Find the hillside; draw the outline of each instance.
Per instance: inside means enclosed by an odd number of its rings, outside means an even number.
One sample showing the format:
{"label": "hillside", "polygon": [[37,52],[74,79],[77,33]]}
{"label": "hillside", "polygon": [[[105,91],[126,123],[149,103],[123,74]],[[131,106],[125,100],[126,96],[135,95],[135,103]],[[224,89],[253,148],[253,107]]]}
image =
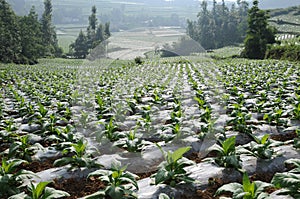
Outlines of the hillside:
{"label": "hillside", "polygon": [[270,10],[270,15],[271,17],[269,21],[271,22],[271,25],[275,26],[277,29],[279,34],[285,34],[296,35],[300,35],[300,6],[293,6],[295,7],[291,7],[283,9],[274,9]]}

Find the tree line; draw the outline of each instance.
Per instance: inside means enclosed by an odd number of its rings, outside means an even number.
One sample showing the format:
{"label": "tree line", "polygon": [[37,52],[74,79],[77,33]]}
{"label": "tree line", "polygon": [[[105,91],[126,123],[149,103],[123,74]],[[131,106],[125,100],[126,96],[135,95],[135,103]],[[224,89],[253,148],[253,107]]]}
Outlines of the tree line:
{"label": "tree line", "polygon": [[[103,51],[107,44],[106,40],[111,36],[110,29],[110,23],[108,22],[104,23],[106,24],[100,23],[98,23],[98,20],[96,14],[97,10],[95,6],[93,6],[91,15],[89,17],[89,24],[86,31],[86,34],[81,30],[75,42],[70,45],[70,54],[76,58],[86,58],[87,55],[90,54],[93,56],[97,56],[92,54],[99,49],[99,48],[103,48],[100,54],[103,55]],[[98,47],[98,49],[94,48]],[[91,50],[96,49],[93,51]]]}
{"label": "tree line", "polygon": [[197,20],[195,21],[187,20],[187,34],[193,39],[198,42],[206,49],[213,49],[235,44],[243,42],[245,37],[248,26],[247,19],[249,7],[246,1],[237,0],[237,4],[233,4],[230,8],[226,5],[224,0],[219,4],[214,0],[213,1],[212,9],[210,11],[208,8],[208,3],[204,0],[201,4],[201,9],[197,16]]}
{"label": "tree line", "polygon": [[276,42],[275,39],[276,29],[268,24],[268,19],[270,18],[267,11],[262,10],[258,8],[259,0],[253,0],[253,6],[249,9],[248,3],[245,1],[237,0],[237,7],[234,3],[230,9],[225,5],[225,1],[223,0],[221,4],[217,4],[216,0],[213,1],[213,6],[211,10],[208,10],[206,1],[204,0],[201,4],[201,11],[199,12],[197,21],[192,21],[188,20],[187,33],[190,37],[201,44],[206,49],[213,49],[236,44],[244,43],[244,48],[240,56],[243,57],[253,59],[263,59],[268,57],[267,55],[272,48],[272,44]]}
{"label": "tree line", "polygon": [[17,16],[8,3],[4,0],[0,0],[0,42],[1,46],[0,51],[0,62],[8,63],[29,64],[33,64],[37,63],[37,59],[43,57],[56,57],[62,55],[62,49],[58,45],[55,29],[52,23],[52,7],[51,0],[44,0],[44,11],[40,20],[39,19],[34,7],[32,7],[28,15],[22,16]]}

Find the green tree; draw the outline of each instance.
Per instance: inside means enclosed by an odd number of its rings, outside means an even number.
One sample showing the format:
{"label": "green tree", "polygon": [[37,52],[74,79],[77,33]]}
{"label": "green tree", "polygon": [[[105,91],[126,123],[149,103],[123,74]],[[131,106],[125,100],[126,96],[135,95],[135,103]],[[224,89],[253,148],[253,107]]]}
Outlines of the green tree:
{"label": "green tree", "polygon": [[52,24],[52,5],[51,0],[45,0],[44,3],[44,11],[42,15],[41,23],[42,25],[43,43],[45,48],[44,51],[44,55],[47,56],[59,56],[62,52],[58,45],[58,42],[55,30],[55,28]]}
{"label": "green tree", "polygon": [[74,56],[77,58],[86,58],[89,49],[87,43],[87,38],[83,32],[82,30],[81,30],[78,37],[77,38],[75,42],[70,45],[70,46],[74,51]]}
{"label": "green tree", "polygon": [[96,11],[97,12],[96,6],[93,6],[92,8],[92,12],[90,16],[89,17],[89,26],[87,27],[87,31],[88,47],[90,48],[94,48],[95,46],[94,42],[95,42],[96,31],[97,23]]}
{"label": "green tree", "polygon": [[0,0],[0,45],[1,43],[0,52],[0,61],[6,63],[14,62],[17,63],[20,61],[21,49],[21,40],[19,32],[19,25],[17,19],[17,17],[9,5],[5,0]]}
{"label": "green tree", "polygon": [[224,46],[231,45],[242,42],[245,37],[246,33],[245,22],[247,23],[247,14],[248,4],[244,1],[238,1],[238,7],[236,4],[232,4],[231,10],[227,7],[224,0],[219,5],[216,0],[213,0],[212,5],[212,10],[208,10],[208,5],[206,1],[202,1],[201,6],[201,10],[196,17],[198,17],[197,21],[187,21],[187,34],[193,39],[201,44],[204,48],[208,49],[219,48]]}
{"label": "green tree", "polygon": [[242,53],[242,56],[247,58],[254,59],[264,59],[267,48],[267,44],[275,43],[275,37],[276,29],[268,25],[268,21],[269,17],[266,11],[260,10],[258,7],[258,0],[254,0],[253,3],[253,7],[249,10],[248,17],[248,27],[247,34],[246,38],[244,42],[245,47]]}
{"label": "green tree", "polygon": [[109,38],[111,36],[110,29],[110,23],[108,22],[106,22],[105,25],[104,33],[106,38],[105,39]]}
{"label": "green tree", "polygon": [[42,38],[41,25],[38,20],[38,16],[36,12],[34,7],[32,7],[28,16],[20,17],[19,21],[20,27],[21,43],[23,59],[22,63],[27,63],[32,64],[37,63],[37,59],[41,57],[43,48],[42,42]]}
{"label": "green tree", "polygon": [[106,22],[108,23],[102,24],[101,22],[98,26],[97,18],[96,14],[97,10],[95,6],[93,6],[91,15],[89,17],[89,24],[87,28],[87,30],[86,37],[82,30],[81,31],[78,37],[75,42],[70,45],[70,49],[74,51],[73,55],[77,58],[86,58],[87,54],[89,54],[89,58],[94,59],[98,57],[103,57],[105,51],[107,46],[108,42],[103,42],[111,36],[110,29],[110,23]]}

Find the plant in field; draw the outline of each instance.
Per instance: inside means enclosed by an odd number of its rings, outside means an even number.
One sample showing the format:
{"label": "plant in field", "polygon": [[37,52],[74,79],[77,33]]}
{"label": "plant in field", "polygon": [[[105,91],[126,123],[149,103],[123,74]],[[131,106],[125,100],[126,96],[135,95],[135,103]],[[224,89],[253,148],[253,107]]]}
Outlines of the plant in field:
{"label": "plant in field", "polygon": [[72,127],[71,125],[67,125],[67,126],[61,129],[62,128],[56,128],[56,133],[50,135],[45,138],[45,141],[49,141],[53,143],[53,147],[54,145],[58,150],[62,150],[66,148],[71,146],[71,144],[76,143],[80,140],[81,137],[73,131],[72,132]]}
{"label": "plant in field", "polygon": [[68,120],[70,120],[72,116],[72,113],[69,107],[66,107],[66,108],[64,112],[64,118]]}
{"label": "plant in field", "polygon": [[102,137],[102,135],[105,135],[107,139],[111,141],[112,142],[119,140],[120,138],[124,138],[125,137],[124,133],[118,132],[118,127],[119,126],[115,125],[114,121],[114,117],[111,117],[109,122],[104,124],[105,128],[105,130],[97,135],[97,137]]}
{"label": "plant in field", "polygon": [[299,101],[298,105],[294,105],[293,114],[294,118],[300,120],[300,103]]}
{"label": "plant in field", "polygon": [[38,110],[41,116],[41,117],[45,117],[47,115],[48,111],[45,107],[45,106],[40,103],[37,105],[39,106]]}
{"label": "plant in field", "polygon": [[98,168],[102,166],[102,165],[96,163],[90,156],[91,155],[86,154],[87,144],[83,139],[80,139],[77,143],[73,144],[71,144],[71,147],[69,147],[63,150],[63,153],[66,154],[70,154],[73,156],[69,157],[63,157],[59,159],[58,159],[54,162],[54,166],[60,166],[69,165],[71,166],[70,169],[81,167],[94,168]]}
{"label": "plant in field", "polygon": [[151,96],[153,100],[154,103],[159,104],[163,103],[163,99],[161,93],[160,93],[155,89],[152,95]]}
{"label": "plant in field", "polygon": [[52,182],[45,181],[47,182],[41,182],[37,184],[36,185],[31,182],[29,186],[28,184],[28,193],[23,192],[19,194],[9,197],[9,199],[47,199],[62,198],[71,196],[66,192],[52,188],[46,186]]}
{"label": "plant in field", "polygon": [[31,144],[29,139],[30,137],[29,135],[25,135],[23,136],[18,136],[18,137],[17,141],[14,141],[11,145],[8,152],[8,158],[13,158],[13,157],[18,158],[25,159],[23,160],[31,161],[32,159],[30,158],[40,150],[44,150],[44,147],[40,144],[39,143]]}
{"label": "plant in field", "polygon": [[142,151],[143,148],[148,145],[152,144],[151,142],[147,142],[147,141],[141,139],[141,136],[143,135],[137,135],[136,132],[137,129],[135,129],[130,131],[127,133],[125,138],[122,138],[115,142],[114,145],[125,149],[130,152],[138,152]]}
{"label": "plant in field", "polygon": [[127,171],[126,170],[127,166],[122,167],[120,162],[116,161],[117,162],[113,162],[110,170],[98,170],[91,173],[90,173],[88,177],[95,176],[99,176],[99,178],[98,179],[105,183],[106,183],[106,188],[95,193],[89,196],[85,197],[85,199],[108,198],[106,197],[115,198],[137,198],[137,197],[136,193],[132,190],[133,188],[138,189],[138,185],[136,179],[139,177],[134,174]]}
{"label": "plant in field", "polygon": [[275,152],[272,148],[273,147],[279,144],[277,143],[272,143],[269,138],[270,134],[266,134],[260,139],[254,135],[252,134],[248,134],[255,140],[251,142],[250,142],[248,146],[244,147],[247,149],[248,149],[250,154],[258,158],[265,159],[271,159]]}
{"label": "plant in field", "polygon": [[247,173],[244,173],[243,176],[242,184],[236,183],[225,184],[216,191],[216,195],[219,195],[225,192],[229,192],[233,193],[233,194],[232,198],[237,199],[260,199],[267,198],[268,194],[264,192],[265,189],[273,186],[272,184],[260,181],[256,181],[252,182],[250,181]]}
{"label": "plant in field", "polygon": [[236,138],[235,136],[231,137],[226,139],[227,140],[221,141],[219,139],[218,143],[209,148],[210,151],[214,151],[217,153],[217,157],[212,158],[217,165],[226,167],[227,168],[234,168],[238,169],[241,168],[241,161],[240,156],[236,153],[239,151],[237,151],[235,146]]}
{"label": "plant in field", "polygon": [[25,170],[19,170],[18,168],[21,164],[26,163],[28,163],[24,160],[16,159],[6,160],[4,157],[2,160],[2,164],[0,168],[0,198],[7,198],[7,197],[18,193],[23,183],[23,180],[32,178],[36,175],[33,172]]}
{"label": "plant in field", "polygon": [[206,105],[206,102],[204,98],[201,98],[197,96],[194,97],[195,102],[196,100],[199,106],[199,109],[204,109]]}
{"label": "plant in field", "polygon": [[3,129],[5,130],[0,131],[0,141],[5,142],[9,142],[9,143],[14,141],[17,137],[17,133],[15,132],[17,129],[15,125],[14,124],[13,120],[3,120],[5,121],[1,124],[1,127],[5,128]]}
{"label": "plant in field", "polygon": [[161,146],[157,145],[158,147],[161,151],[164,157],[165,161],[163,161],[159,166],[159,170],[150,177],[154,179],[154,185],[161,184],[167,184],[173,187],[175,187],[178,183],[182,182],[189,183],[193,183],[195,180],[189,177],[187,172],[184,168],[188,166],[190,166],[194,164],[194,162],[182,156],[191,149],[190,147],[186,147],[180,148],[171,153],[170,151],[166,152],[164,151]]}
{"label": "plant in field", "polygon": [[234,130],[238,131],[242,133],[248,133],[248,134],[252,132],[252,126],[247,125],[246,121],[250,119],[252,115],[244,112],[238,111],[240,112],[237,112],[235,117],[227,122],[228,125],[232,125],[233,129]]}
{"label": "plant in field", "polygon": [[4,120],[4,130],[8,132],[16,131],[17,129],[17,127],[15,125],[13,120],[11,119],[7,120]]}
{"label": "plant in field", "polygon": [[89,117],[88,113],[84,111],[81,111],[81,116],[79,117],[79,121],[82,127],[85,128],[87,127],[87,125]]}
{"label": "plant in field", "polygon": [[200,118],[201,122],[209,123],[211,119],[212,114],[212,110],[211,108],[207,106],[208,107],[205,107],[203,112],[201,113]]}
{"label": "plant in field", "polygon": [[139,120],[138,125],[148,130],[150,128],[151,124],[151,115],[150,117],[151,110],[151,106],[147,105],[149,106],[142,106],[142,118]]}
{"label": "plant in field", "polygon": [[276,109],[274,110],[270,113],[265,114],[263,118],[263,119],[268,121],[269,125],[270,124],[273,122],[274,122],[278,125],[282,124],[286,124],[284,123],[286,122],[280,119],[283,113],[283,110],[281,109]]}
{"label": "plant in field", "polygon": [[51,114],[49,117],[49,121],[48,121],[43,124],[43,128],[45,131],[45,133],[51,133],[49,134],[56,133],[56,123],[58,120],[58,118],[55,114]]}
{"label": "plant in field", "polygon": [[282,188],[280,190],[280,195],[289,195],[295,198],[300,198],[300,160],[298,159],[290,159],[284,162],[287,164],[289,164],[294,166],[294,168],[288,172],[280,173],[276,173],[273,177],[272,181],[270,182],[273,184],[278,188]]}

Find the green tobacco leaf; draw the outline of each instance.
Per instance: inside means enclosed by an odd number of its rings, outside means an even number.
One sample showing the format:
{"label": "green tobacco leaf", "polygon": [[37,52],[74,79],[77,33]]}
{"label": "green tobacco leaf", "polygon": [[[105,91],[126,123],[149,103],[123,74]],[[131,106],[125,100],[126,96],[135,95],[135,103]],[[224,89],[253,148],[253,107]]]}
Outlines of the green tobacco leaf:
{"label": "green tobacco leaf", "polygon": [[167,179],[168,173],[165,169],[160,169],[155,175],[155,183],[156,185],[161,183],[165,181]]}
{"label": "green tobacco leaf", "polygon": [[235,147],[236,137],[234,136],[229,138],[228,138],[222,143],[222,147],[224,151],[225,154],[228,155],[230,154],[228,153],[235,151]]}
{"label": "green tobacco leaf", "polygon": [[115,199],[119,198],[122,199],[120,198],[125,198],[123,197],[124,195],[124,190],[120,187],[110,186],[107,191],[106,193],[112,198],[117,198]]}
{"label": "green tobacco leaf", "polygon": [[265,134],[261,139],[260,145],[261,144],[265,144],[267,142],[270,135],[269,134]]}
{"label": "green tobacco leaf", "polygon": [[46,187],[45,190],[44,197],[43,195],[42,199],[50,199],[57,198],[68,197],[71,195],[67,193],[67,192],[59,190],[57,190],[53,188]]}
{"label": "green tobacco leaf", "polygon": [[24,192],[17,194],[9,197],[8,199],[32,199]]}
{"label": "green tobacco leaf", "polygon": [[243,182],[242,180],[243,186],[243,190],[246,192],[252,192],[254,187],[251,185],[254,184],[250,182],[248,174],[245,172],[243,175]]}
{"label": "green tobacco leaf", "polygon": [[254,182],[255,184],[255,192],[254,197],[257,198],[265,198],[269,195],[266,193],[264,193],[265,189],[268,187],[274,187],[274,185],[272,185],[272,184],[260,181],[256,181]]}
{"label": "green tobacco leaf", "polygon": [[300,174],[295,174],[286,172],[284,173],[276,173],[273,178],[271,182],[273,184],[277,187],[284,188],[291,188],[296,186],[294,185],[300,185]]}
{"label": "green tobacco leaf", "polygon": [[24,163],[27,163],[27,161],[19,159],[14,159],[10,161],[6,161],[5,159],[2,159],[2,170],[3,168],[5,173],[10,173],[14,172],[17,167]]}
{"label": "green tobacco leaf", "polygon": [[231,184],[226,184],[221,187],[217,190],[215,195],[219,195],[225,192],[237,193],[240,194],[238,193],[243,193],[243,186],[241,184],[237,183],[229,183]]}
{"label": "green tobacco leaf", "polygon": [[284,162],[287,164],[292,164],[296,167],[289,172],[293,173],[300,173],[300,159],[290,159]]}
{"label": "green tobacco leaf", "polygon": [[46,186],[50,183],[52,182],[46,181],[44,182],[42,182],[38,183],[35,187],[31,182],[31,186],[30,189],[32,193],[32,199],[39,199],[45,189]]}
{"label": "green tobacco leaf", "polygon": [[171,159],[174,161],[172,162],[176,162],[178,159],[182,158],[183,154],[184,154],[190,150],[192,148],[190,147],[182,147],[184,148],[180,148],[175,151],[171,154]]}
{"label": "green tobacco leaf", "polygon": [[55,160],[56,161],[52,164],[55,166],[63,166],[68,164],[72,162],[73,162],[73,158],[71,157],[63,157],[63,158]]}

